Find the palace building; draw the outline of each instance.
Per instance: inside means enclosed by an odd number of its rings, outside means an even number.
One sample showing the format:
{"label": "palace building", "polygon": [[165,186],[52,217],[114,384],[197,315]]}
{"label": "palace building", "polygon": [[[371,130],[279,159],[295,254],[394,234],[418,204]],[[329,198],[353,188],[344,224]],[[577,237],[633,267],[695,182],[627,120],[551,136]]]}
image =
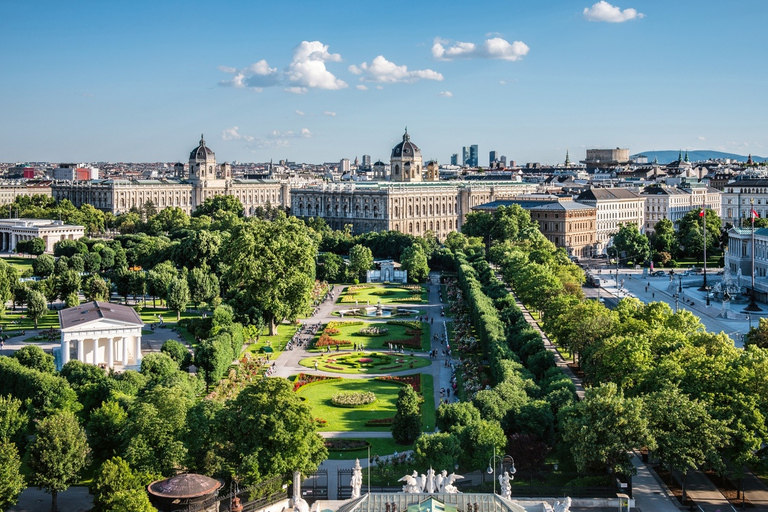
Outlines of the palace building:
{"label": "palace building", "polygon": [[238,198],[244,206],[246,215],[253,215],[257,207],[269,204],[273,206],[284,206],[290,204],[290,190],[287,182],[259,179],[253,180],[232,178],[231,166],[227,163],[217,165],[215,155],[202,136],[198,146],[192,150],[189,160],[189,180],[124,180],[118,179],[57,182],[51,185],[52,195],[55,200],[69,199],[77,208],[83,204],[90,204],[97,208],[117,215],[128,212],[132,208],[141,208],[150,201],[158,211],[170,207],[178,207],[190,214],[207,199],[219,195],[230,195]]}
{"label": "palace building", "polygon": [[291,213],[297,217],[310,218],[323,218],[332,229],[343,229],[345,225],[351,225],[353,233],[358,234],[370,231],[394,230],[421,237],[429,230],[442,240],[449,232],[460,230],[466,215],[476,206],[493,201],[535,192],[537,185],[512,181],[475,181],[471,182],[449,181],[438,182],[437,162],[429,162],[427,166],[427,182],[423,178],[424,168],[420,149],[412,142],[406,130],[402,141],[392,149],[390,165],[390,181],[362,182],[343,184],[315,184],[291,189]]}

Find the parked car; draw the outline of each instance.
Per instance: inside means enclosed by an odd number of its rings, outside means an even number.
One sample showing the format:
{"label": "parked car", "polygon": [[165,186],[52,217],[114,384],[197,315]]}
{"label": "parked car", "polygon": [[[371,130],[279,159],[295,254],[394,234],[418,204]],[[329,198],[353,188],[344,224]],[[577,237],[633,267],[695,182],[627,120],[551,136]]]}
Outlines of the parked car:
{"label": "parked car", "polygon": [[651,273],[652,278],[653,277],[663,277],[667,275],[666,271],[658,270]]}

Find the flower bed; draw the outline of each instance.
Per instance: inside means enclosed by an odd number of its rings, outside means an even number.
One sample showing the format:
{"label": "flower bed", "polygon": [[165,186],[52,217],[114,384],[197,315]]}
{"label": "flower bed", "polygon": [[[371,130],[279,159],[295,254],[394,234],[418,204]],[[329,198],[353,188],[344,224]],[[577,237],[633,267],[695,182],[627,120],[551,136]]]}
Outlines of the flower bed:
{"label": "flower bed", "polygon": [[402,339],[389,341],[390,344],[395,345],[399,345],[405,347],[420,349],[421,347],[421,334],[416,335],[411,336],[413,337]]}
{"label": "flower bed", "polygon": [[358,361],[360,363],[372,363],[374,360],[371,358],[359,358]]}
{"label": "flower bed", "polygon": [[334,339],[324,333],[320,337],[315,343],[316,347],[330,346],[343,345],[350,345],[353,343],[348,340],[338,339]]}
{"label": "flower bed", "polygon": [[344,392],[333,395],[331,400],[333,405],[341,407],[359,407],[371,404],[376,401],[376,395],[372,392]]}
{"label": "flower bed", "polygon": [[409,385],[413,388],[416,393],[421,393],[421,374],[414,374],[416,375],[400,376],[387,376],[377,377],[376,380],[387,381],[393,381],[405,385]]}
{"label": "flower bed", "polygon": [[393,424],[394,418],[390,416],[390,418],[373,419],[366,421],[365,426],[376,427],[389,427]]}
{"label": "flower bed", "polygon": [[366,336],[383,336],[388,333],[388,329],[383,327],[372,326],[361,329],[358,332],[358,334]]}
{"label": "flower bed", "polygon": [[294,385],[293,390],[294,392],[301,388],[302,386],[316,382],[319,382],[327,380],[336,380],[340,377],[334,377],[301,373],[299,373],[296,377],[294,381]]}
{"label": "flower bed", "polygon": [[331,329],[349,326],[359,325],[363,325],[365,323],[361,321],[330,321],[326,324],[325,329],[331,328]]}
{"label": "flower bed", "polygon": [[323,334],[330,336],[331,336],[341,333],[340,329],[331,327],[326,327],[323,332]]}
{"label": "flower bed", "polygon": [[333,439],[325,439],[324,442],[325,447],[330,451],[354,451],[367,449],[369,445],[368,441],[357,439],[343,439],[335,438]]}

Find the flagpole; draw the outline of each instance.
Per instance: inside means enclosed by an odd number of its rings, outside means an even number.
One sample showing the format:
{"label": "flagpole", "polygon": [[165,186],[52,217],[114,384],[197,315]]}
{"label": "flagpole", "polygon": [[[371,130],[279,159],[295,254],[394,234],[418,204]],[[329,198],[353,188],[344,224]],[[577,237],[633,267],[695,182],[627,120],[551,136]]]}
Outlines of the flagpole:
{"label": "flagpole", "polygon": [[751,281],[751,288],[752,286],[750,301],[749,305],[745,309],[745,311],[763,311],[756,303],[755,298],[755,228],[754,223],[756,214],[754,210],[754,198],[751,201],[751,212],[750,210],[752,234],[751,235],[752,242],[751,253],[751,274],[752,272]]}

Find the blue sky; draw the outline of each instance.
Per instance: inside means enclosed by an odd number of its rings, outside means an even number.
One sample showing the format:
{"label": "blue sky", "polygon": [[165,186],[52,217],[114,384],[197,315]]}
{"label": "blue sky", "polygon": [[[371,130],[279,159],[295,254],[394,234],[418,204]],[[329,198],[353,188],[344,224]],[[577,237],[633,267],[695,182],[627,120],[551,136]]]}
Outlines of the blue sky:
{"label": "blue sky", "polygon": [[0,161],[185,161],[202,133],[220,161],[289,160],[314,163],[368,155],[387,161],[391,147],[400,140],[405,125],[425,158],[445,162],[464,145],[479,144],[481,165],[487,165],[489,149],[519,162],[562,163],[567,148],[573,160],[583,159],[586,147],[629,147],[631,152],[667,149],[708,149],[763,155],[768,154],[768,125],[764,121],[768,97],[768,40],[764,33],[768,2],[761,0],[717,2],[707,0],[515,1],[276,1],[67,1],[1,0],[0,5]]}

